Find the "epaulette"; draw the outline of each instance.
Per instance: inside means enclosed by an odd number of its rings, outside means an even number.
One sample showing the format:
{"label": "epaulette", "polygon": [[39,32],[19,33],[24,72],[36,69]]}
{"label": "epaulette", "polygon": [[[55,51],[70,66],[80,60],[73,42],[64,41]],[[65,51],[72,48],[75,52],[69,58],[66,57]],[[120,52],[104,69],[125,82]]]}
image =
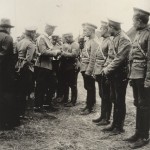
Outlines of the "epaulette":
{"label": "epaulette", "polygon": [[131,40],[127,34],[123,31],[121,33],[122,37],[123,36],[128,40],[131,42]]}

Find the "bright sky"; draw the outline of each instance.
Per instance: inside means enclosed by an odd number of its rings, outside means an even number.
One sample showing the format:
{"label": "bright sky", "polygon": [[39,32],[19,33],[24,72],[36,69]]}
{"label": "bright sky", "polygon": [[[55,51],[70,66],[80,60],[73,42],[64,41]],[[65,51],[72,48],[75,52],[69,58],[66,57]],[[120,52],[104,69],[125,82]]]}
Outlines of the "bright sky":
{"label": "bright sky", "polygon": [[39,32],[41,33],[45,24],[46,23],[50,23],[58,26],[56,30],[56,34],[60,34],[67,32],[72,32],[76,36],[82,33],[82,29],[81,24],[84,22],[89,22],[94,24],[100,27],[100,21],[109,18],[114,18],[122,22],[122,27],[126,32],[132,25],[133,7],[138,7],[146,10],[150,12],[150,0],[0,0],[0,18],[5,17],[10,18],[12,23],[16,27],[12,31],[12,35],[15,37],[21,35],[25,27],[31,25],[37,26]]}

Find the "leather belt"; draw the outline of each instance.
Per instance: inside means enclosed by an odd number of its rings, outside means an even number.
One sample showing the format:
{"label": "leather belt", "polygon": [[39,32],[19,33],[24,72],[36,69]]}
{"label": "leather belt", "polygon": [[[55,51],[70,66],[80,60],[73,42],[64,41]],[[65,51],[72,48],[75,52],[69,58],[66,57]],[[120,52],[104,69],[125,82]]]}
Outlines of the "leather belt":
{"label": "leather belt", "polygon": [[96,62],[102,62],[102,63],[106,60],[100,60],[96,59]]}
{"label": "leather belt", "polygon": [[141,60],[135,59],[134,58],[133,63],[143,63],[147,61],[145,60]]}

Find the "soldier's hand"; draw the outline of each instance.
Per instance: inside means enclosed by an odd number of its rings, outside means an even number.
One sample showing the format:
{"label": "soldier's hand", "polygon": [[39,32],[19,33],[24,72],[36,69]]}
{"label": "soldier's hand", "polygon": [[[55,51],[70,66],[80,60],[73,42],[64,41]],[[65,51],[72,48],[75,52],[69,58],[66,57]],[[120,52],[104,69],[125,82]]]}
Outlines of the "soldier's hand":
{"label": "soldier's hand", "polygon": [[91,73],[85,72],[85,76],[92,78],[94,78],[93,75],[89,74]]}
{"label": "soldier's hand", "polygon": [[133,81],[131,80],[129,80],[129,85],[132,86],[133,86]]}
{"label": "soldier's hand", "polygon": [[61,55],[62,51],[59,49],[57,52],[57,56]]}
{"label": "soldier's hand", "polygon": [[41,53],[36,53],[36,54],[38,57],[41,56]]}
{"label": "soldier's hand", "polygon": [[63,53],[62,51],[61,56],[64,57],[66,56],[64,51]]}
{"label": "soldier's hand", "polygon": [[144,87],[146,88],[150,88],[150,81],[148,80],[147,82],[147,79],[144,83]]}
{"label": "soldier's hand", "polygon": [[105,76],[105,73],[103,69],[100,74],[103,76]]}
{"label": "soldier's hand", "polygon": [[96,81],[96,77],[94,73],[92,76]]}

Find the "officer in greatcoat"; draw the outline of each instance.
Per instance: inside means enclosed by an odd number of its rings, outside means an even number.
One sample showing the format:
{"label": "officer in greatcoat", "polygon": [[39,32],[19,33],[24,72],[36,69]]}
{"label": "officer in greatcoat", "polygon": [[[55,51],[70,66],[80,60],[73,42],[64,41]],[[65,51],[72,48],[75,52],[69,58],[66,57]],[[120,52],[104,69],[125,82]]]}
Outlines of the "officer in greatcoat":
{"label": "officer in greatcoat", "polygon": [[15,27],[13,25],[12,27],[10,20],[6,18],[4,18],[0,20],[0,129],[4,130],[5,129],[11,129],[16,126],[20,124],[18,112],[16,105],[17,105],[16,97],[15,92],[15,64],[14,57],[13,44],[13,40],[11,36],[10,35],[11,28]]}
{"label": "officer in greatcoat", "polygon": [[53,58],[58,56],[61,54],[61,50],[60,49],[56,50],[52,50],[53,46],[51,41],[51,37],[56,27],[57,26],[49,25],[51,24],[46,24],[45,28],[44,33],[39,36],[37,40],[37,50],[40,55],[39,56],[37,59],[35,66],[39,67],[37,78],[36,86],[35,91],[35,111],[41,112],[45,111],[43,106],[44,104],[44,102],[45,94],[49,100],[48,101],[48,106],[46,109],[50,111],[57,111],[57,110],[52,104],[52,99],[55,92],[56,86],[56,74],[53,70],[52,62]]}

